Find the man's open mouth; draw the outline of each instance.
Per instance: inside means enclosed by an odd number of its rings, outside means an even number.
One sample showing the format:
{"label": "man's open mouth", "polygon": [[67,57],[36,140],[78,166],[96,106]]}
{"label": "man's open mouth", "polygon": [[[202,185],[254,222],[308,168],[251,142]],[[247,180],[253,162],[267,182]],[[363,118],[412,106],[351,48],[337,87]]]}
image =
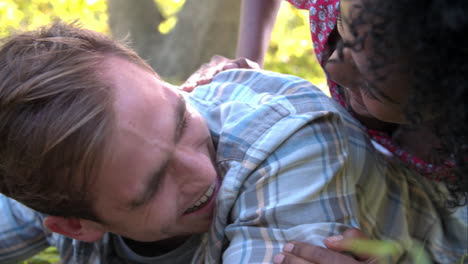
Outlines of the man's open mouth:
{"label": "man's open mouth", "polygon": [[214,191],[216,187],[216,183],[213,183],[208,189],[203,196],[190,207],[190,208],[186,210],[184,214],[188,214],[198,210],[202,208],[211,201]]}

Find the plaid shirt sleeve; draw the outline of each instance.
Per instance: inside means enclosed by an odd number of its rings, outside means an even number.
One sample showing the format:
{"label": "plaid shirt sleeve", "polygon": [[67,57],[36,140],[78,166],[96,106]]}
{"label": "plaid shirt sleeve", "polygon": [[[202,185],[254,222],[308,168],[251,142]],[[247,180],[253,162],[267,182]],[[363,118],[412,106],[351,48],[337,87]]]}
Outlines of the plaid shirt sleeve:
{"label": "plaid shirt sleeve", "polygon": [[43,230],[42,221],[40,214],[24,206],[19,203],[0,194],[0,263],[17,263],[34,255],[49,246],[47,239],[47,233]]}
{"label": "plaid shirt sleeve", "polygon": [[[440,214],[433,204],[427,192],[428,188],[414,181],[408,171],[375,152],[363,128],[341,108],[309,83],[296,77],[266,72],[236,70],[219,74],[211,85],[198,88],[190,100],[205,117],[212,132],[217,148],[217,163],[224,180],[218,194],[214,221],[206,239],[194,258],[193,263],[272,263],[273,258],[288,241],[301,241],[321,246],[326,237],[340,233],[350,226],[360,228],[372,238],[398,240],[405,246],[417,240],[425,247],[435,262],[452,263],[466,252],[466,217],[461,214]],[[388,259],[389,263],[411,262],[406,253]],[[455,235],[454,230],[465,231]]]}

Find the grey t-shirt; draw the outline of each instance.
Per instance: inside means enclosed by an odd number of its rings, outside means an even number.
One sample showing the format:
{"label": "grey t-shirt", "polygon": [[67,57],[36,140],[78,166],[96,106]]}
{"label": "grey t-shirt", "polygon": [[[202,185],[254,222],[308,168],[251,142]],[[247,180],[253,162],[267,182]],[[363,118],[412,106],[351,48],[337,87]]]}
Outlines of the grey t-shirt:
{"label": "grey t-shirt", "polygon": [[[201,235],[195,235],[190,238],[184,243],[179,247],[165,254],[154,257],[147,257],[139,255],[129,248],[122,238],[121,236],[111,235],[110,239],[111,241],[111,247],[113,248],[113,252],[108,252],[115,257],[123,263],[153,264],[155,263],[162,264],[183,264],[190,263],[193,255],[197,249],[200,244],[201,239]],[[107,257],[111,259],[115,259],[111,256]]]}
{"label": "grey t-shirt", "polygon": [[112,235],[111,239],[115,252],[119,259],[124,259],[129,261],[125,263],[152,264],[156,263],[161,264],[185,264],[190,262],[194,253],[197,249],[200,243],[201,239],[201,235],[194,235],[179,247],[165,254],[154,257],[147,257],[139,255],[129,248],[122,238],[121,236]]}

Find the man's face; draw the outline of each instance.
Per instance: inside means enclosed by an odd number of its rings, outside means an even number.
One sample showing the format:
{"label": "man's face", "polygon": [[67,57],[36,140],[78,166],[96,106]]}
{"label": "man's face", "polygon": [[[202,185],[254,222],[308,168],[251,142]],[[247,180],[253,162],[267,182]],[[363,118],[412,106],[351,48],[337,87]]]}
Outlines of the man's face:
{"label": "man's face", "polygon": [[98,216],[104,223],[105,231],[114,233],[139,241],[155,241],[171,237],[188,235],[207,231],[212,219],[215,198],[219,182],[214,164],[215,152],[206,123],[198,112],[185,102],[181,92],[159,79],[152,73],[123,59],[113,57],[105,59],[103,77],[110,82],[115,91],[114,105],[116,120],[114,132],[110,139],[110,150],[104,161],[103,167],[97,178],[93,191],[96,198],[94,206]]}

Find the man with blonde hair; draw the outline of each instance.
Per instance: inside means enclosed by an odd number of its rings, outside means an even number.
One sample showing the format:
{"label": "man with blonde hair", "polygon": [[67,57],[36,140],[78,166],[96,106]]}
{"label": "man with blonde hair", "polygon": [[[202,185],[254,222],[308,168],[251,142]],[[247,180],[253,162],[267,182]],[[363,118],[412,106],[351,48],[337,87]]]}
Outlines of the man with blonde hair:
{"label": "man with blonde hair", "polygon": [[[185,263],[194,262],[217,263],[271,263],[287,241],[300,241],[321,245],[324,238],[341,232],[348,227],[358,227],[375,238],[391,238],[396,240],[421,239],[422,230],[436,234],[444,234],[444,221],[453,221],[437,214],[430,197],[419,184],[405,185],[409,172],[391,164],[375,153],[361,126],[343,110],[308,82],[296,77],[255,70],[233,70],[218,74],[211,84],[198,87],[193,93],[188,94],[165,82],[140,58],[130,49],[101,34],[57,21],[53,26],[9,37],[0,50],[0,192],[5,195],[0,197],[0,263],[15,263],[50,245],[57,246],[63,263]],[[429,244],[426,249],[450,258],[456,257],[464,240],[448,232],[439,239],[455,247],[441,250]],[[423,214],[405,209],[414,203],[422,204],[429,209]],[[398,222],[399,226],[389,225],[389,219],[380,213],[382,206],[395,213],[391,222]],[[441,222],[428,230],[427,215],[432,213]],[[395,197],[405,197],[409,192],[418,199],[397,203],[393,202]],[[374,189],[380,187],[379,193],[359,191]],[[449,226],[463,229],[463,222]],[[410,223],[418,223],[420,230]]]}

